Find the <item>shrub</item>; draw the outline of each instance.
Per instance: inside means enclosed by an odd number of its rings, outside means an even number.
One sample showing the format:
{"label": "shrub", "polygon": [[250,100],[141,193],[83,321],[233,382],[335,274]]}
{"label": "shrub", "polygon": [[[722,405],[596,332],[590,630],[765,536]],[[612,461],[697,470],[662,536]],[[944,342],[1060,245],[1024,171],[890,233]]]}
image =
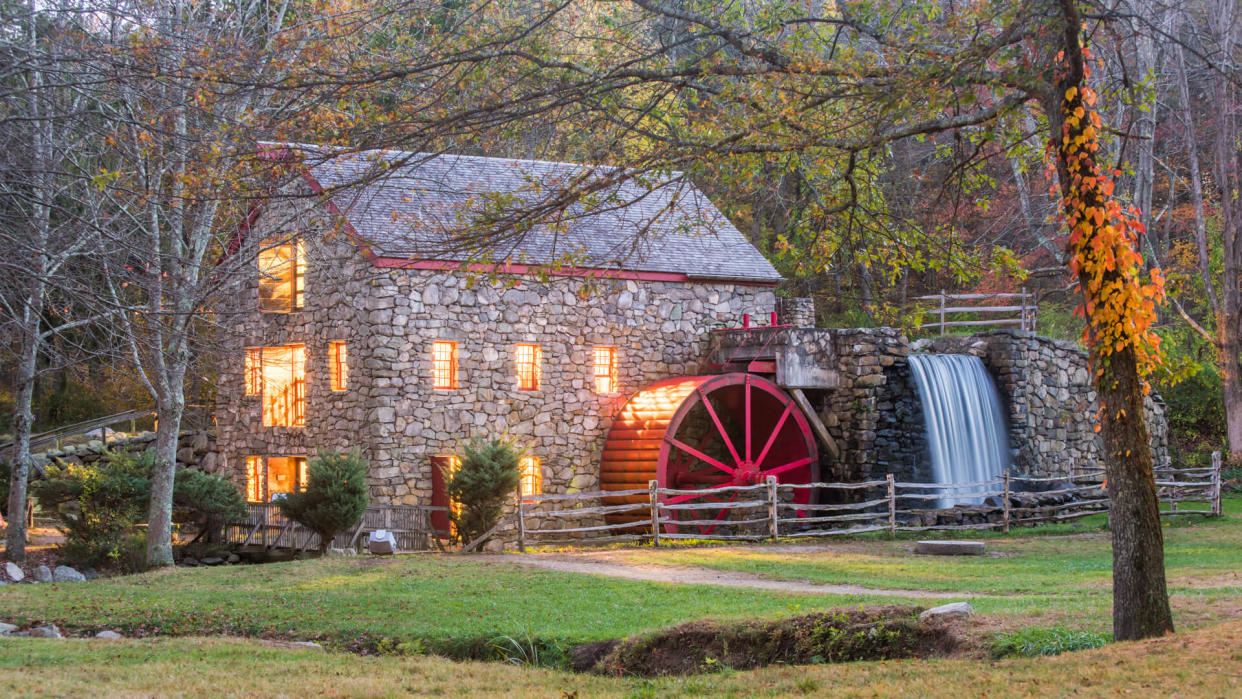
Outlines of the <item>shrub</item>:
{"label": "shrub", "polygon": [[507,438],[482,439],[475,437],[463,446],[463,457],[459,467],[445,478],[449,497],[461,506],[459,512],[450,513],[458,537],[463,543],[475,540],[495,527],[507,499],[513,495],[520,480],[520,460],[526,450]]}
{"label": "shrub", "polygon": [[322,451],[308,462],[308,479],[305,491],[290,494],[280,501],[281,511],[285,516],[317,533],[320,538],[320,553],[325,555],[336,534],[354,527],[361,520],[368,501],[366,478],[367,464],[356,449],[347,454],[330,451]]}
{"label": "shrub", "polygon": [[[140,561],[145,555],[145,537],[140,528],[147,517],[154,457],[151,451],[137,456],[118,450],[91,464],[57,462],[48,466],[43,478],[31,484],[31,492],[45,512],[56,513],[67,536],[61,552],[71,563],[93,566],[113,566],[130,573],[143,569]],[[245,516],[245,506],[237,487],[225,479],[193,470],[178,470],[174,483],[174,506],[178,521],[192,521],[205,529],[209,537],[229,519]]]}
{"label": "shrub", "polygon": [[48,465],[43,479],[31,484],[31,491],[45,512],[56,512],[63,525],[66,537],[61,551],[69,561],[79,565],[100,566],[117,563],[127,546],[126,542],[146,516],[150,494],[150,476],[154,457],[149,453],[136,457],[124,452],[115,452],[93,464],[61,463]]}
{"label": "shrub", "polygon": [[206,542],[213,543],[220,539],[223,526],[229,521],[243,520],[247,514],[246,505],[238,488],[225,478],[194,470],[183,470],[176,473],[173,496],[175,512],[178,521],[189,521],[194,523],[200,532],[204,532]]}
{"label": "shrub", "polygon": [[1005,657],[1028,657],[1057,655],[1065,652],[1083,650],[1101,647],[1112,642],[1112,634],[1069,629],[1061,625],[1051,627],[1033,627],[999,636],[993,644],[993,655],[998,658]]}

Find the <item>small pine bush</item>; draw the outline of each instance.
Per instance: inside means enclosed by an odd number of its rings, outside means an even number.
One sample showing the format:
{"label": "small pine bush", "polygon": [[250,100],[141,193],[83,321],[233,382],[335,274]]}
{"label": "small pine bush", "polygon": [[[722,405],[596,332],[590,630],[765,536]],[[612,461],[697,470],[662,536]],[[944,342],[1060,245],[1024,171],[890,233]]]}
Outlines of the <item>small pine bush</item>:
{"label": "small pine bush", "polygon": [[451,474],[445,474],[448,494],[451,500],[460,504],[460,512],[450,514],[459,540],[464,543],[473,541],[493,528],[498,521],[507,500],[513,496],[520,480],[520,461],[526,450],[507,438],[480,439],[476,437],[464,445],[461,465]]}
{"label": "small pine bush", "polygon": [[308,482],[305,490],[290,494],[280,502],[281,511],[288,518],[317,533],[320,538],[320,553],[325,554],[338,533],[355,527],[362,518],[368,502],[366,479],[367,463],[356,449],[347,454],[332,451],[322,450],[308,462]]}
{"label": "small pine bush", "polygon": [[201,532],[205,532],[205,542],[217,543],[221,538],[223,526],[230,521],[243,521],[247,515],[246,505],[238,488],[224,477],[195,470],[182,470],[177,472],[174,483],[173,501],[178,521],[192,521]]}

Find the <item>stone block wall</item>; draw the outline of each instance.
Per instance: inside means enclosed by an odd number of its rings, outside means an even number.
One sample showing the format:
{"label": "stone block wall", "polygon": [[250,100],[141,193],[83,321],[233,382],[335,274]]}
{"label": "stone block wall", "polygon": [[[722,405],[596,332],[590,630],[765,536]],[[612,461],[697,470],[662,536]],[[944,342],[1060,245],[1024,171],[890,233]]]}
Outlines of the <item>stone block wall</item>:
{"label": "stone block wall", "polygon": [[[460,454],[460,442],[471,436],[513,436],[541,461],[544,493],[597,490],[600,454],[608,428],[628,396],[652,382],[673,376],[699,374],[713,328],[740,326],[743,312],[765,318],[776,306],[771,287],[708,281],[679,282],[518,276],[488,277],[457,272],[377,267],[353,243],[332,234],[306,237],[305,309],[291,313],[258,313],[257,274],[229,291],[218,313],[232,360],[223,363],[217,395],[217,429],[220,457],[239,485],[245,482],[245,457],[311,455],[319,448],[361,448],[370,465],[369,482],[374,503],[431,504],[432,457]],[[298,343],[306,345],[306,427],[262,427],[259,396],[244,396],[243,348]],[[458,343],[457,390],[432,390],[432,342],[439,340]],[[542,383],[539,391],[517,391],[514,350],[518,342],[542,347]],[[618,392],[603,395],[594,388],[592,359],[596,345],[617,349]],[[348,391],[334,392],[328,388],[328,342],[346,341],[349,355]],[[264,215],[290,231],[331,231],[330,221],[312,214]]]}

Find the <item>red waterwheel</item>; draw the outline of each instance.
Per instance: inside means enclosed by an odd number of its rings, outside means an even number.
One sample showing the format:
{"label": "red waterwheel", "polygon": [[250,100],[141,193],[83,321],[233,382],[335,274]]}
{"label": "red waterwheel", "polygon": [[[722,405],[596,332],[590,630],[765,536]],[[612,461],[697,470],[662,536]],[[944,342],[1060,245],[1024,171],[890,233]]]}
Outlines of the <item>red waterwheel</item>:
{"label": "red waterwheel", "polygon": [[[714,376],[683,377],[658,382],[635,394],[625,406],[610,431],[601,460],[601,484],[604,491],[644,488],[652,478],[664,489],[696,490],[762,483],[771,475],[782,483],[804,484],[818,481],[818,453],[809,425],[795,403],[775,383],[755,374],[731,373]],[[665,526],[670,533],[682,528],[707,535],[730,516],[731,509],[723,505],[738,501],[739,492],[724,490],[718,494],[661,496],[664,505],[693,504],[697,507],[667,511],[673,518],[694,524]],[[813,489],[797,489],[792,497],[795,503],[805,504],[815,501]],[[643,514],[610,515],[609,522],[643,521]],[[612,503],[644,501],[643,495],[607,499]]]}

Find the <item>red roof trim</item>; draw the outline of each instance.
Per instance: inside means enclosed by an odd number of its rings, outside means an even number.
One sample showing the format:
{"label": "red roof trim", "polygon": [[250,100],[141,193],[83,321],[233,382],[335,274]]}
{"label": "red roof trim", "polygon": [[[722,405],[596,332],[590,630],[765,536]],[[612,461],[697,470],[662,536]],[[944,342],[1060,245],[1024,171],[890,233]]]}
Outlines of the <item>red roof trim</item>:
{"label": "red roof trim", "polygon": [[717,282],[751,286],[776,287],[776,282],[723,279],[716,280],[706,277],[691,277],[685,274],[677,273],[570,267],[553,268],[521,264],[495,264],[475,263],[465,264],[460,262],[432,260],[418,260],[396,257],[372,256],[370,259],[377,267],[420,270],[465,271],[477,273],[490,273],[516,275],[527,275],[543,273],[552,276],[673,282]]}

